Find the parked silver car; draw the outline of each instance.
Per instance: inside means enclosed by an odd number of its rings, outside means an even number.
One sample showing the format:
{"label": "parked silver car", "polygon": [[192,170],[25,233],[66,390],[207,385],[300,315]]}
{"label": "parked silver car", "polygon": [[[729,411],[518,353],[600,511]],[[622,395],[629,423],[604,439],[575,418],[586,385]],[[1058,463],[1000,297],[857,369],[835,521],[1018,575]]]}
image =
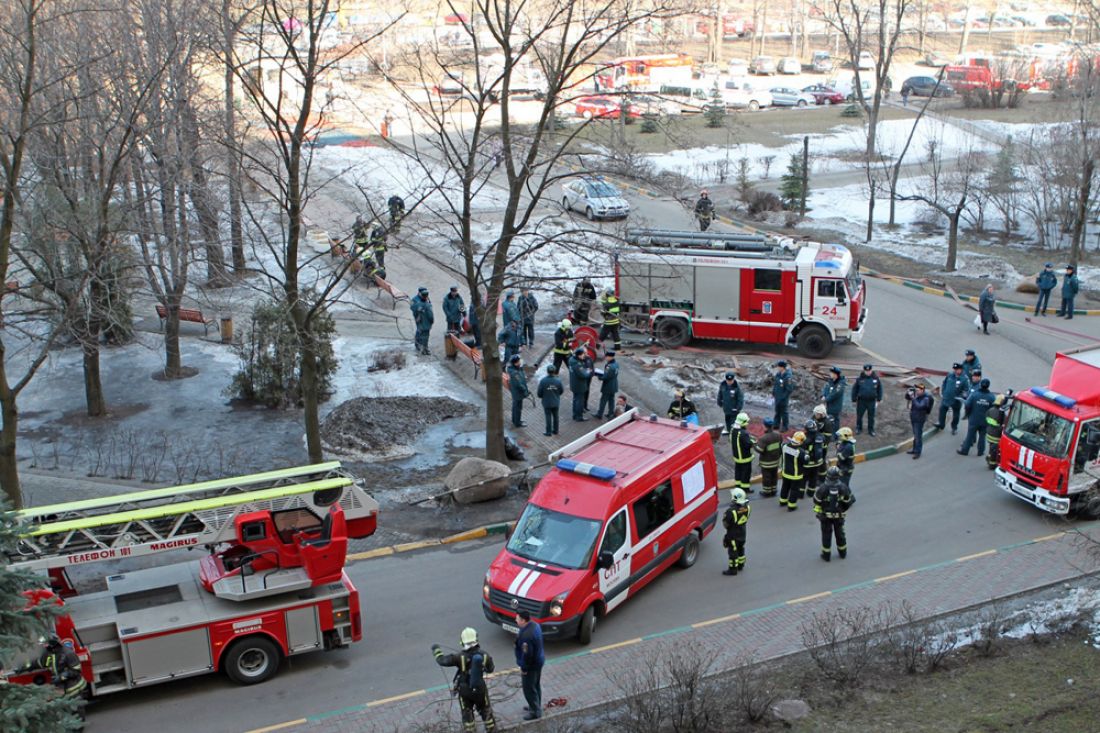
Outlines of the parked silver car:
{"label": "parked silver car", "polygon": [[562,184],[562,206],[565,210],[583,212],[590,221],[601,219],[624,218],[629,215],[631,207],[617,188],[599,177],[586,176]]}
{"label": "parked silver car", "polygon": [[805,107],[815,104],[815,99],[814,94],[787,87],[774,87],[769,90],[772,98],[772,104],[776,107]]}

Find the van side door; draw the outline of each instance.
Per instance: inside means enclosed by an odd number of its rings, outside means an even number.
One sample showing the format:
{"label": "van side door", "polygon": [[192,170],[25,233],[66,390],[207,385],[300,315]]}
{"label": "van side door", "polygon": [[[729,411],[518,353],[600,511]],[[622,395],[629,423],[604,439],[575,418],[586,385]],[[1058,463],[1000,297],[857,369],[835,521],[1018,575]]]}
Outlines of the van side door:
{"label": "van side door", "polygon": [[612,557],[611,567],[596,569],[599,574],[599,587],[608,611],[614,608],[628,597],[629,581],[631,573],[631,551],[629,518],[627,510],[624,506],[607,522],[597,557],[608,554]]}

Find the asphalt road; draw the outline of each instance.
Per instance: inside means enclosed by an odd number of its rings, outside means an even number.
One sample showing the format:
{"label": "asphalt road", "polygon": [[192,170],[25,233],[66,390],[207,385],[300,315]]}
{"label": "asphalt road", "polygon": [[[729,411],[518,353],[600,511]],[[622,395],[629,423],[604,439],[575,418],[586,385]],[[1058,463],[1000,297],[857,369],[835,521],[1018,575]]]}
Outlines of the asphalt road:
{"label": "asphalt road", "polygon": [[[1047,516],[996,489],[983,460],[955,455],[956,441],[947,435],[930,440],[919,463],[902,455],[858,466],[853,485],[859,500],[849,520],[850,558],[825,565],[817,558],[820,536],[808,505],[791,515],[771,501],[756,500],[749,529],[747,574],[732,579],[720,575],[726,561],[716,536],[705,541],[699,563],[688,571],[671,570],[599,624],[594,644],[603,645],[880,577],[1056,532],[1059,526]],[[87,731],[148,731],[244,731],[446,683],[450,678],[432,663],[430,643],[455,644],[461,627],[471,624],[481,629],[484,644],[507,666],[511,658],[511,637],[486,625],[480,607],[480,584],[485,569],[501,545],[495,540],[356,563],[348,571],[362,593],[365,640],[350,649],[292,659],[277,678],[258,687],[240,688],[218,674],[110,696],[92,708]],[[1100,341],[1100,319],[1082,317],[1070,322],[1050,317],[1031,324],[1023,312],[1004,310],[994,335],[982,336],[972,327],[973,312],[947,300],[881,281],[869,280],[871,316],[862,348],[838,347],[835,359],[847,361],[870,360],[945,368],[968,348],[976,348],[996,389],[1044,383],[1056,350]],[[646,200],[647,215],[665,226],[688,225],[688,215],[676,202]],[[572,641],[551,645],[550,655],[568,654],[578,648]]]}

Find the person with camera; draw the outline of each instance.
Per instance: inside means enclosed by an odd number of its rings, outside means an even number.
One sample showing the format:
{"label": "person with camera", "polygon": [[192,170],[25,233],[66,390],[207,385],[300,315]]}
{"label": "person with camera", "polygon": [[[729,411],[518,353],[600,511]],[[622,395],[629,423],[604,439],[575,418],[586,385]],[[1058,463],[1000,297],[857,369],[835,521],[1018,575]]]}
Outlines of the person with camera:
{"label": "person with camera", "polygon": [[913,435],[913,448],[906,452],[912,455],[913,459],[919,459],[922,452],[922,442],[924,426],[934,406],[934,398],[926,393],[926,387],[924,383],[919,383],[914,387],[910,387],[906,393],[906,400],[909,406],[910,418]]}

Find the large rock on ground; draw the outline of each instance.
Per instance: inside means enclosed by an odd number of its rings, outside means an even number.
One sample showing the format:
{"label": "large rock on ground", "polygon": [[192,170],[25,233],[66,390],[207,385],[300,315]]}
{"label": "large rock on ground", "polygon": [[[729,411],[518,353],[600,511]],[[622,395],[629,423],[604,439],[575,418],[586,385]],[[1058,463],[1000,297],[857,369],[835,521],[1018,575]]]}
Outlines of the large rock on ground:
{"label": "large rock on ground", "polygon": [[787,699],[778,701],[772,706],[771,711],[774,717],[781,721],[790,723],[808,716],[811,712],[811,708],[805,701],[797,699]]}
{"label": "large rock on ground", "polygon": [[452,468],[445,480],[444,485],[458,503],[463,504],[477,503],[502,498],[508,490],[510,470],[508,466],[497,462],[475,457],[464,457]]}

